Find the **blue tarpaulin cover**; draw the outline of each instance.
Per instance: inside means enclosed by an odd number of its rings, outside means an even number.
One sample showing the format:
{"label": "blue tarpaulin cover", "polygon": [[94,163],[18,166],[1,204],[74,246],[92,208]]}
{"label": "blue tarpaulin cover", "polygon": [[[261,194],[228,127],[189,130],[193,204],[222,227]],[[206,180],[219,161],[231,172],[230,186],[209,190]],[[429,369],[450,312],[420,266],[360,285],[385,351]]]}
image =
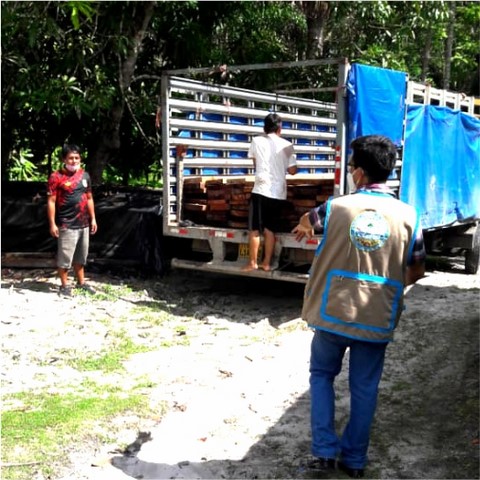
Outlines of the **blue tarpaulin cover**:
{"label": "blue tarpaulin cover", "polygon": [[348,146],[357,136],[375,134],[388,136],[399,147],[402,143],[403,128],[405,115],[405,104],[407,73],[358,64],[352,64],[349,74],[347,84],[348,108]]}
{"label": "blue tarpaulin cover", "polygon": [[420,211],[423,229],[450,226],[456,221],[480,218],[480,120],[463,112],[445,107],[417,105],[406,105],[406,88],[407,74],[377,67],[353,64],[349,73],[347,84],[348,106],[348,146],[354,138],[362,135],[377,134],[388,136],[398,147],[402,145],[403,130],[405,125],[403,164],[401,174],[400,198]]}
{"label": "blue tarpaulin cover", "polygon": [[445,107],[417,105],[409,105],[407,109],[406,133],[400,194],[402,200],[417,207],[421,215],[423,229],[450,225],[456,221],[471,218],[480,218],[480,120],[463,112]]}

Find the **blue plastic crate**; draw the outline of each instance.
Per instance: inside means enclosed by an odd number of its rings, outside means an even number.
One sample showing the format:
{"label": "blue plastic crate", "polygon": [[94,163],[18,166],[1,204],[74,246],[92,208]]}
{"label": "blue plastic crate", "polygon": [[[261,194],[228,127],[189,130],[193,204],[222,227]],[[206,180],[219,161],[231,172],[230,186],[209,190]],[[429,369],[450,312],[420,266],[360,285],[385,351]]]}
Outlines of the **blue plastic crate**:
{"label": "blue plastic crate", "polygon": [[229,158],[234,158],[238,159],[247,158],[248,153],[245,151],[233,151],[229,152]]}
{"label": "blue plastic crate", "polygon": [[237,117],[233,116],[229,118],[229,123],[236,124],[247,125],[249,120],[243,117]]}
{"label": "blue plastic crate", "polygon": [[228,136],[228,140],[241,142],[245,142],[248,141],[248,135],[244,134],[229,134]]}
{"label": "blue plastic crate", "polygon": [[204,168],[202,169],[201,170],[201,174],[204,175],[219,175],[221,169],[215,168]]}
{"label": "blue plastic crate", "polygon": [[202,150],[199,152],[201,157],[210,158],[221,158],[222,154],[223,153],[219,150]]}

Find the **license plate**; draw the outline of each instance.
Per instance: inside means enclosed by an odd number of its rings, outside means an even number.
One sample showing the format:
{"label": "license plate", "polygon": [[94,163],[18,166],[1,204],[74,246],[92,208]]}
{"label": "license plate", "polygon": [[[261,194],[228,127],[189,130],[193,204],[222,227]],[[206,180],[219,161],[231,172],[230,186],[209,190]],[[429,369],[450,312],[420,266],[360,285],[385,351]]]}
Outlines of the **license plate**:
{"label": "license plate", "polygon": [[[249,244],[245,244],[241,243],[242,244],[239,244],[238,254],[238,258],[241,259],[249,259]],[[263,254],[263,244],[260,244],[258,255],[258,258],[261,259]]]}
{"label": "license plate", "polygon": [[244,259],[248,259],[249,257],[249,245],[247,244],[239,244],[238,255],[239,258]]}

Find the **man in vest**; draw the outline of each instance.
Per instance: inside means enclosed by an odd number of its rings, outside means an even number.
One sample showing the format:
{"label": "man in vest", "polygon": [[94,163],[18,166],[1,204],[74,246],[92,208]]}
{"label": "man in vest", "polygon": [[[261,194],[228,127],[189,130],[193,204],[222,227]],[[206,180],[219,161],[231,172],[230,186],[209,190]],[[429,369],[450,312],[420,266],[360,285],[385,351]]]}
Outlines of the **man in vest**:
{"label": "man in vest", "polygon": [[[305,290],[302,317],[314,331],[311,347],[310,373],[312,453],[315,458],[309,467],[327,472],[337,466],[352,478],[360,478],[364,476],[370,432],[376,406],[379,384],[383,369],[386,347],[391,340],[403,309],[404,288],[422,278],[425,272],[425,250],[419,218],[415,209],[395,198],[395,194],[385,184],[395,164],[396,152],[394,144],[384,136],[370,135],[357,138],[351,144],[353,153],[349,161],[348,181],[356,187],[355,193],[331,199],[304,215],[293,231],[298,241],[305,237],[310,238],[317,232],[323,232],[323,239],[316,252]],[[341,369],[343,357],[349,347],[349,382],[351,398],[350,418],[340,438],[336,435],[334,417],[335,408],[334,381]]]}

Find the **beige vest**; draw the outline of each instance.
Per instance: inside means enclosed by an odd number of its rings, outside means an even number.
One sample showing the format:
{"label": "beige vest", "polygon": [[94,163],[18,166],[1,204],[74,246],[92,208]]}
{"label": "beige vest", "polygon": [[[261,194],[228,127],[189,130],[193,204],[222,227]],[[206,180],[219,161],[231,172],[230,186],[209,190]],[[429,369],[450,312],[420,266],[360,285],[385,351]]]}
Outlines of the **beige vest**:
{"label": "beige vest", "polygon": [[305,290],[302,318],[312,327],[357,339],[376,342],[390,341],[403,309],[403,297],[408,254],[413,245],[418,216],[415,210],[410,206],[386,194],[366,192],[341,197],[329,201],[325,222],[324,237],[316,253]]}

